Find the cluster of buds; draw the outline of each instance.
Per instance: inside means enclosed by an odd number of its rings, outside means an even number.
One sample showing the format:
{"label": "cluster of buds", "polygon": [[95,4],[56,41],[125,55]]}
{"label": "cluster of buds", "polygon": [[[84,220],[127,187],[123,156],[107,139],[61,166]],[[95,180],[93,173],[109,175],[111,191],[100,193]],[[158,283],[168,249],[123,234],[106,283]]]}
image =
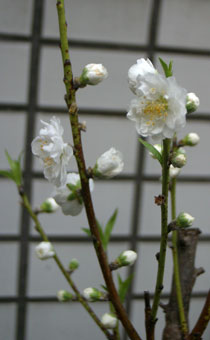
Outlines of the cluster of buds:
{"label": "cluster of buds", "polygon": [[54,257],[55,253],[54,249],[51,243],[43,241],[44,242],[39,243],[39,244],[35,249],[37,257],[41,260],[45,260]]}
{"label": "cluster of buds", "polygon": [[83,294],[84,298],[88,301],[93,302],[97,301],[102,300],[105,298],[105,294],[97,289],[97,288],[90,287],[83,289]]}
{"label": "cluster of buds", "polygon": [[110,313],[106,313],[102,316],[101,321],[101,322],[105,328],[109,329],[113,329],[116,328],[118,320],[114,314]]}
{"label": "cluster of buds", "polygon": [[105,67],[101,64],[97,64],[91,63],[92,64],[87,64],[84,68],[81,75],[79,79],[80,86],[92,85],[96,85],[106,79],[108,75],[108,73]]}
{"label": "cluster of buds", "polygon": [[176,168],[182,168],[186,163],[186,152],[183,147],[182,149],[181,147],[179,148],[174,152],[171,160],[171,164]]}
{"label": "cluster of buds", "polygon": [[55,212],[59,209],[59,205],[56,202],[51,196],[50,198],[46,199],[41,205],[39,211],[42,212],[47,213],[51,213]]}
{"label": "cluster of buds", "polygon": [[122,153],[119,151],[112,147],[107,151],[100,156],[97,161],[93,169],[93,173],[94,177],[110,178],[115,176],[119,174],[123,169],[124,166]]}
{"label": "cluster of buds", "polygon": [[72,300],[74,296],[69,292],[65,290],[59,290],[57,293],[57,297],[60,302],[67,302]]}
{"label": "cluster of buds", "polygon": [[192,226],[193,223],[195,218],[193,217],[189,214],[185,212],[181,212],[176,219],[176,225],[181,228],[187,228],[191,226]]}
{"label": "cluster of buds", "polygon": [[200,100],[199,99],[196,95],[195,93],[188,93],[186,99],[186,106],[187,112],[188,114],[196,111],[200,104]]}

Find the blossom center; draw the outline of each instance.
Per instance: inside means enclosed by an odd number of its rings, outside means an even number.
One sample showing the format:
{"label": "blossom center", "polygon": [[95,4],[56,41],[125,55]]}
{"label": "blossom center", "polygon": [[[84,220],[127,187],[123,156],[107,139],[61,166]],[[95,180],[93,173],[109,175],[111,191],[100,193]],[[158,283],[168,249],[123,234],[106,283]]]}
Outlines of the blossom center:
{"label": "blossom center", "polygon": [[54,162],[52,158],[50,157],[46,157],[44,160],[45,166],[51,166]]}
{"label": "blossom center", "polygon": [[165,121],[166,118],[168,114],[168,103],[167,99],[162,96],[155,100],[146,101],[143,111],[145,117],[147,121],[147,125],[151,125],[154,126],[156,120],[161,120]]}

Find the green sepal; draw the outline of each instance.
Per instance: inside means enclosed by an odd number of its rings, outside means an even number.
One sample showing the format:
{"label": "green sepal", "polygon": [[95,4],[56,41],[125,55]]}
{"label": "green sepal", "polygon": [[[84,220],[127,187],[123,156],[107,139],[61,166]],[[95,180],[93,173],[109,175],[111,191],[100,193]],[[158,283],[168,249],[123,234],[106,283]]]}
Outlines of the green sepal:
{"label": "green sepal", "polygon": [[91,236],[91,231],[87,228],[82,228],[83,231],[89,236]]}
{"label": "green sepal", "polygon": [[159,58],[159,60],[164,71],[166,77],[171,77],[173,74],[172,65],[172,61],[169,62],[169,65],[166,64],[163,60],[164,59]]}
{"label": "green sepal", "polygon": [[139,138],[139,140],[153,155],[159,162],[161,165],[162,167],[162,156],[156,148],[151,144],[147,142],[141,138]]}
{"label": "green sepal", "polygon": [[76,199],[77,197],[78,196],[74,193],[71,193],[67,198],[68,201],[72,201]]}
{"label": "green sepal", "polygon": [[118,292],[121,302],[123,303],[125,299],[127,292],[133,278],[133,274],[131,274],[124,282],[122,279],[120,275],[120,274],[117,275],[118,279]]}
{"label": "green sepal", "polygon": [[76,190],[77,190],[77,186],[70,183],[67,183],[66,185],[69,189],[70,190],[73,192]]}

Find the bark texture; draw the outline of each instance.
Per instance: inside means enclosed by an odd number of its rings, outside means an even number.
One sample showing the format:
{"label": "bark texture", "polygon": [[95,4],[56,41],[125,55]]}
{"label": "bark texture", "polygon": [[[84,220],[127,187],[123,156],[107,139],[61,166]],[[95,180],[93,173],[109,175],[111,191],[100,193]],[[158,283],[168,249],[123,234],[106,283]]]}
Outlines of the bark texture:
{"label": "bark texture", "polygon": [[[188,324],[188,319],[190,299],[193,287],[197,276],[204,272],[203,268],[199,268],[197,269],[194,267],[196,251],[199,234],[201,233],[199,229],[183,229],[178,232],[178,245],[177,243],[179,258],[179,265],[180,277],[185,316]],[[178,308],[174,279],[173,278],[169,302],[169,303],[163,307],[165,313],[166,325],[163,332],[162,340],[183,340],[184,338],[181,333],[180,326]]]}

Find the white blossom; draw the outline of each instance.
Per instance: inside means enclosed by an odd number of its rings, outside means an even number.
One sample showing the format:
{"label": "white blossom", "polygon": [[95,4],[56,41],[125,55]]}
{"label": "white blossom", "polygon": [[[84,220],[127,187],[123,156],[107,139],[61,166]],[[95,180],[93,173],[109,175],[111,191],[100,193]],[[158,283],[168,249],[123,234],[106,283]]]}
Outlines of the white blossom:
{"label": "white blossom", "polygon": [[192,112],[196,111],[200,104],[200,100],[199,99],[196,95],[195,93],[188,93],[186,99],[186,105],[187,111],[188,113],[192,113]]}
{"label": "white blossom", "polygon": [[175,167],[171,164],[169,168],[169,176],[172,180],[172,178],[176,178],[179,174],[181,170],[180,168]]}
{"label": "white blossom", "polygon": [[142,62],[142,70],[136,78],[138,81],[136,91],[137,96],[131,102],[129,111],[127,115],[128,119],[135,122],[137,133],[145,137],[150,136],[154,139],[159,139],[172,138],[175,133],[185,126],[186,122],[186,90],[178,85],[174,77],[169,77],[167,78],[157,72],[151,72],[148,67],[144,67],[145,62]]}
{"label": "white blossom", "polygon": [[[61,206],[63,213],[66,215],[76,216],[77,215],[81,212],[83,208],[83,204],[81,194],[80,195],[79,191],[81,188],[80,178],[78,174],[74,173],[69,173],[66,180],[65,184],[59,187],[55,187],[54,196],[53,196],[57,204]],[[89,180],[90,191],[93,191],[94,187],[94,183],[92,179]],[[75,188],[75,192],[74,190],[72,191],[68,186],[68,184],[73,185]]]}
{"label": "white blossom", "polygon": [[44,167],[44,175],[49,181],[57,186],[63,185],[65,183],[67,175],[67,167],[71,158],[73,154],[72,148],[66,142],[65,144],[62,137],[63,133],[63,129],[58,118],[53,117],[49,123],[42,121],[40,122],[45,126],[40,131],[39,136],[35,138],[32,142],[32,151],[34,155],[41,159],[43,163]]}
{"label": "white blossom", "polygon": [[55,254],[52,244],[49,242],[44,241],[40,243],[39,244],[35,249],[36,253],[36,254],[39,259],[43,260],[53,257]]}
{"label": "white blossom", "polygon": [[123,170],[124,164],[123,160],[123,156],[121,152],[112,147],[98,158],[96,165],[94,169],[95,175],[99,174],[99,176],[109,178],[113,177],[117,175]]}
{"label": "white blossom", "polygon": [[157,71],[149,59],[145,60],[144,58],[140,58],[142,59],[138,59],[136,64],[132,65],[128,71],[128,80],[129,86],[131,90],[134,94],[142,94],[139,90],[140,83],[143,78],[144,80],[145,75],[148,74],[153,74],[157,73]]}
{"label": "white blossom", "polygon": [[101,322],[105,328],[112,329],[114,329],[117,325],[117,321],[118,321],[116,317],[110,313],[106,313],[102,316],[101,321]]}
{"label": "white blossom", "polygon": [[118,258],[117,257],[117,262],[122,266],[133,265],[137,258],[137,253],[135,251],[129,250],[125,250],[127,251],[122,252]]}
{"label": "white blossom", "polygon": [[106,79],[108,75],[108,73],[105,67],[101,64],[100,64],[90,63],[92,64],[87,64],[84,68],[82,74],[80,78],[80,82],[85,85],[87,84],[92,85],[96,85]]}

